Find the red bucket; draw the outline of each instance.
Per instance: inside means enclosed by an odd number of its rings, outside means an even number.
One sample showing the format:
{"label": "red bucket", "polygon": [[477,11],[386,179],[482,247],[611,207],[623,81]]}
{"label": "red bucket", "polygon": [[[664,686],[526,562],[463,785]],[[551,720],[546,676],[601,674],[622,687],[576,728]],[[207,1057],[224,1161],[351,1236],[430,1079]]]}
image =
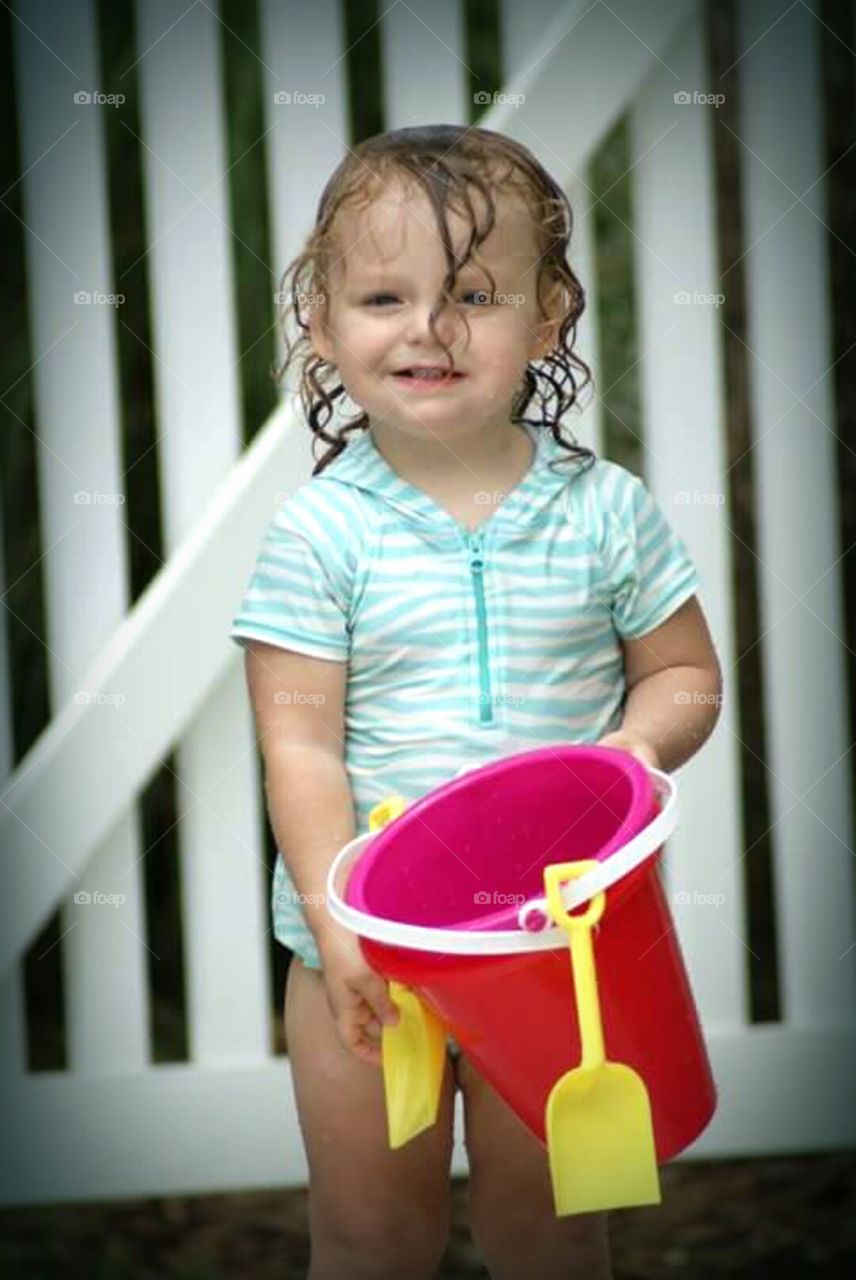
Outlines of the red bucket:
{"label": "red bucket", "polygon": [[[368,962],[385,977],[408,985],[438,1015],[476,1067],[544,1144],[546,1099],[559,1076],[579,1063],[581,1052],[566,933],[555,927],[527,933],[518,920],[535,921],[544,894],[543,870],[548,864],[594,858],[602,865],[562,891],[569,909],[609,885],[604,916],[592,934],[607,1059],[625,1063],[641,1075],[649,1094],[658,1163],[674,1157],[696,1139],[714,1115],[716,1096],[705,1044],[670,913],[657,870],[663,842],[675,819],[674,782],[616,748],[558,745],[523,753],[483,766],[430,792],[379,833],[355,839],[337,855],[328,880],[330,913],[358,932]],[[668,813],[659,806],[654,781],[672,792]],[[356,856],[342,900],[339,881]]]}

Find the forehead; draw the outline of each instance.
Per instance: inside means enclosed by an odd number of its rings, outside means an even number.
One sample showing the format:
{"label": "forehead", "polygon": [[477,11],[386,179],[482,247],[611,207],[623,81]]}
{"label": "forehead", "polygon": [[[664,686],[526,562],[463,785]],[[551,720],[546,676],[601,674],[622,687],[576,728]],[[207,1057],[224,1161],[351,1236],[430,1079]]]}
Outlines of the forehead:
{"label": "forehead", "polygon": [[[375,187],[368,202],[359,208],[344,206],[336,216],[334,235],[336,246],[334,265],[347,279],[382,274],[385,270],[409,267],[446,272],[446,262],[441,233],[435,212],[424,190],[416,184],[391,181]],[[538,255],[536,231],[530,209],[520,193],[509,189],[493,192],[495,220],[492,230],[475,252],[490,269],[513,268],[525,271]],[[447,207],[445,215],[455,253],[462,256],[469,241],[472,224],[469,216]],[[485,200],[478,191],[471,189],[471,198],[479,225],[486,221]]]}

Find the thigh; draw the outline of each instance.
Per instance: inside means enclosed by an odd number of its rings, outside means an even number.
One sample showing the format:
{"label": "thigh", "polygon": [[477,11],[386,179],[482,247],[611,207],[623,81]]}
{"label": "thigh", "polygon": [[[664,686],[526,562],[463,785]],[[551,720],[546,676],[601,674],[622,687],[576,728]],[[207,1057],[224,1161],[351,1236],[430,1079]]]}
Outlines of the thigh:
{"label": "thigh", "polygon": [[447,1234],[450,1217],[450,1164],[453,1142],[454,1076],[447,1058],[437,1123],[397,1150],[389,1149],[382,1069],[355,1058],[339,1041],[320,970],[309,969],[295,956],[290,965],[285,1002],[286,1040],[310,1176],[310,1219],[313,1230],[369,1246],[376,1240],[388,1242],[393,1231],[414,1240]]}
{"label": "thigh", "polygon": [[585,1277],[589,1280],[606,1280],[610,1275],[606,1213],[556,1217],[547,1150],[462,1053],[456,1070],[463,1097],[469,1173],[468,1206],[471,1230],[495,1280],[525,1274],[533,1280],[543,1276]]}

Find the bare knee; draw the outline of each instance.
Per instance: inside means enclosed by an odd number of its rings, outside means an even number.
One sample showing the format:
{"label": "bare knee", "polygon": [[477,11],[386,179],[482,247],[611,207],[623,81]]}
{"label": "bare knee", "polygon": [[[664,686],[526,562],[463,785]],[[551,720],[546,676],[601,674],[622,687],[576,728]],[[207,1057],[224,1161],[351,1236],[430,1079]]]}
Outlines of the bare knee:
{"label": "bare knee", "polygon": [[514,1280],[522,1274],[536,1280],[557,1275],[588,1280],[612,1280],[608,1241],[607,1214],[601,1213],[557,1217],[551,1208],[539,1203],[520,1202],[506,1196],[483,1195],[476,1198],[470,1197],[469,1215],[472,1234],[494,1280]]}
{"label": "bare knee", "polygon": [[411,1277],[416,1280],[433,1276],[448,1244],[451,1218],[450,1200],[431,1206],[415,1203],[397,1207],[363,1195],[359,1200],[344,1204],[321,1200],[310,1192],[310,1229],[312,1253],[311,1280],[326,1280],[326,1276],[354,1277],[354,1280]]}

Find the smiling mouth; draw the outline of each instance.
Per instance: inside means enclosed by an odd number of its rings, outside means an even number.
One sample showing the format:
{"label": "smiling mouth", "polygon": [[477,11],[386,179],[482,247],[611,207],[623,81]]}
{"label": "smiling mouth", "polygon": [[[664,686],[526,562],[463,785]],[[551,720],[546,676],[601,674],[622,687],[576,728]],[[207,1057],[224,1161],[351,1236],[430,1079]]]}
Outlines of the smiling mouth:
{"label": "smiling mouth", "polygon": [[441,387],[457,383],[466,376],[456,370],[450,374],[447,369],[405,368],[394,373],[393,377],[401,384],[411,386]]}

